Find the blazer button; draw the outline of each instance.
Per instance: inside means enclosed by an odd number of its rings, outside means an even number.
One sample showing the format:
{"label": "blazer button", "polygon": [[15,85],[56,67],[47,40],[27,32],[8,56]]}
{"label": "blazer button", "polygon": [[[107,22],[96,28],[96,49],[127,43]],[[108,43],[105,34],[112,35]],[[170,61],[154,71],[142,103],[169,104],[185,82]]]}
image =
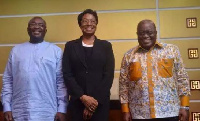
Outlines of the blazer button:
{"label": "blazer button", "polygon": [[87,75],[88,71],[86,71],[86,73]]}

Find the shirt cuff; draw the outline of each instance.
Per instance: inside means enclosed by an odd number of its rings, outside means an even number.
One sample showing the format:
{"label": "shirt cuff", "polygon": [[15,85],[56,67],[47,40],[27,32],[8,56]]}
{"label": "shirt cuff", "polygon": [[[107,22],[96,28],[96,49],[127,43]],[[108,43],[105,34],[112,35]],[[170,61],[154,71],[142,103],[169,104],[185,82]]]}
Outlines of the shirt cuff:
{"label": "shirt cuff", "polygon": [[3,104],[3,112],[11,111],[11,108],[10,104]]}
{"label": "shirt cuff", "polygon": [[181,96],[181,101],[180,99],[181,103],[181,106],[189,106],[189,96]]}
{"label": "shirt cuff", "polygon": [[65,105],[59,105],[57,113],[58,112],[63,113],[67,113],[67,106]]}
{"label": "shirt cuff", "polygon": [[130,112],[129,109],[128,103],[123,103],[125,104],[121,104],[122,113],[123,112]]}

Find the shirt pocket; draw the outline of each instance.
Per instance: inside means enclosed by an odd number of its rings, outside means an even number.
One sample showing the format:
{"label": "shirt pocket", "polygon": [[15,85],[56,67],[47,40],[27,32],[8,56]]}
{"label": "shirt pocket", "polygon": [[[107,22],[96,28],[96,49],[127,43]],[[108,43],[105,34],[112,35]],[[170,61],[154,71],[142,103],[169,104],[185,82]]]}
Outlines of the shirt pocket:
{"label": "shirt pocket", "polygon": [[42,57],[41,60],[42,66],[48,67],[54,69],[56,68],[56,61],[54,59],[46,57]]}
{"label": "shirt pocket", "polygon": [[141,79],[142,75],[141,64],[138,62],[132,62],[130,65],[130,81],[139,81],[137,80]]}
{"label": "shirt pocket", "polygon": [[173,76],[173,70],[172,72],[173,68],[174,59],[173,58],[171,59],[162,59],[162,60],[158,62],[158,72],[159,76],[163,77],[164,78],[168,78]]}

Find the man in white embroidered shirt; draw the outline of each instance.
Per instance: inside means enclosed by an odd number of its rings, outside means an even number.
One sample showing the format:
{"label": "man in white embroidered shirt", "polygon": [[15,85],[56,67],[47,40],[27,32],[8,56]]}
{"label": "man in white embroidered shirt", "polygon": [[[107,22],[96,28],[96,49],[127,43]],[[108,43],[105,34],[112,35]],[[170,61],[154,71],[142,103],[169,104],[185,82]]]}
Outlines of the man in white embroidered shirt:
{"label": "man in white embroidered shirt", "polygon": [[123,120],[126,121],[149,120],[168,121],[179,121],[177,120],[186,121],[189,119],[189,98],[190,92],[188,75],[184,67],[183,63],[178,47],[174,45],[158,42],[156,40],[157,33],[155,25],[151,20],[143,20],[138,23],[137,32],[139,45],[131,49],[124,55],[121,66],[119,82],[119,89],[120,99],[122,106]]}
{"label": "man in white embroidered shirt", "polygon": [[6,68],[3,77],[2,99],[5,121],[65,121],[65,117],[67,102],[67,95],[66,88],[64,84],[62,71],[62,50],[55,45],[50,43],[43,40],[47,30],[46,27],[46,22],[40,17],[34,17],[29,21],[27,30],[30,37],[29,42],[22,43],[15,46],[12,50],[10,54]]}

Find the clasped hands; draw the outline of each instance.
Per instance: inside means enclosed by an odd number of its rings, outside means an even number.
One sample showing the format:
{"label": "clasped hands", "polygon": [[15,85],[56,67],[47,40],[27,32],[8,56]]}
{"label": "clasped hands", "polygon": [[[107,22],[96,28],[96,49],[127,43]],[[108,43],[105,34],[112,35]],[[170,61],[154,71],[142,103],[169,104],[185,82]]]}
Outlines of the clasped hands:
{"label": "clasped hands", "polygon": [[92,97],[90,96],[84,95],[80,97],[80,99],[85,106],[85,108],[83,112],[83,116],[84,120],[92,119],[91,118],[96,109],[98,105],[98,101]]}

